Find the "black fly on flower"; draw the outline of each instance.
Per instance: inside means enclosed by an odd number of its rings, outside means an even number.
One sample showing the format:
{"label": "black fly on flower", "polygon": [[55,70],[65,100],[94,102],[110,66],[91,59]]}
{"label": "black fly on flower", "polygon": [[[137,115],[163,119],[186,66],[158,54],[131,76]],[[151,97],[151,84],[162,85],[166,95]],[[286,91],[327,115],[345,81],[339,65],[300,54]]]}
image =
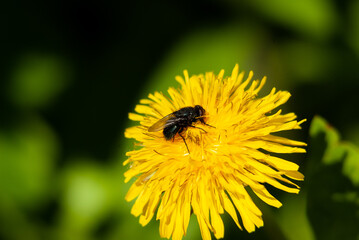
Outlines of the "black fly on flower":
{"label": "black fly on flower", "polygon": [[250,232],[263,225],[262,214],[247,192],[248,187],[262,200],[271,206],[280,207],[281,203],[266,190],[266,183],[289,193],[299,193],[299,187],[292,180],[303,180],[304,176],[298,171],[299,165],[270,154],[273,153],[305,153],[305,143],[277,136],[276,132],[298,129],[305,120],[297,121],[294,113],[282,114],[281,110],[274,111],[289,99],[290,93],[286,91],[276,91],[275,87],[268,95],[261,98],[256,97],[267,79],[252,81],[252,71],[246,80],[243,73],[238,74],[238,65],[236,65],[231,76],[225,78],[223,69],[217,76],[211,72],[201,75],[188,76],[188,72],[184,70],[184,78],[177,76],[176,80],[180,83],[180,89],[168,88],[168,97],[158,91],[144,99],[135,108],[136,113],[130,113],[129,118],[134,121],[139,121],[139,125],[126,129],[125,136],[141,143],[143,148],[126,153],[129,158],[123,164],[132,164],[125,174],[127,183],[131,178],[136,178],[126,196],[127,202],[136,199],[131,211],[133,215],[140,216],[140,223],[144,226],[156,215],[156,219],[160,221],[160,236],[180,240],[186,233],[191,214],[196,215],[203,239],[211,239],[210,230],[217,239],[224,237],[224,226],[221,215],[227,212],[241,230],[243,228]]}

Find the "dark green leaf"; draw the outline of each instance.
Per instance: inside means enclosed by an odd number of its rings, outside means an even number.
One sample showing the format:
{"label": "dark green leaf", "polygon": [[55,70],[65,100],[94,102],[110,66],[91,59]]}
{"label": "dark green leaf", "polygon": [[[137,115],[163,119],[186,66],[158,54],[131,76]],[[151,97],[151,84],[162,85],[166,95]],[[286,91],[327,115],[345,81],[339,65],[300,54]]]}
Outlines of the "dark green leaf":
{"label": "dark green leaf", "polygon": [[354,146],[341,141],[339,133],[321,117],[315,117],[312,122],[310,129],[310,134],[311,138],[309,146],[309,163],[307,171],[308,199],[307,209],[309,219],[311,223],[317,239],[357,239],[359,236],[359,218],[358,214],[359,208],[359,189],[358,185],[359,171],[359,158],[358,149]]}

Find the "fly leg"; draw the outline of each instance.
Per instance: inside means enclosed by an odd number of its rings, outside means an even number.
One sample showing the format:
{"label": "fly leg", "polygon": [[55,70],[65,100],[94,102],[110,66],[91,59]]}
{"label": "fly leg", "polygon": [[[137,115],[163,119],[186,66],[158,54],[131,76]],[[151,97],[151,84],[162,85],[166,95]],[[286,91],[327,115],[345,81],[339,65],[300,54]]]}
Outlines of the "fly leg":
{"label": "fly leg", "polygon": [[188,127],[196,128],[201,130],[205,132],[206,133],[208,132],[203,129],[202,128],[190,125]]}
{"label": "fly leg", "polygon": [[213,126],[206,123],[203,123],[203,124],[213,128],[217,128]]}
{"label": "fly leg", "polygon": [[183,140],[187,149],[187,150],[190,155],[190,152],[184,137],[179,133],[180,136]]}
{"label": "fly leg", "polygon": [[190,152],[184,137],[181,135],[181,131],[182,132],[184,128],[182,127],[181,127],[178,132],[179,135],[183,140],[187,149],[187,150],[190,155]]}
{"label": "fly leg", "polygon": [[210,125],[206,123],[205,122],[203,118],[199,118],[199,119],[201,123],[210,127],[215,128],[215,127]]}

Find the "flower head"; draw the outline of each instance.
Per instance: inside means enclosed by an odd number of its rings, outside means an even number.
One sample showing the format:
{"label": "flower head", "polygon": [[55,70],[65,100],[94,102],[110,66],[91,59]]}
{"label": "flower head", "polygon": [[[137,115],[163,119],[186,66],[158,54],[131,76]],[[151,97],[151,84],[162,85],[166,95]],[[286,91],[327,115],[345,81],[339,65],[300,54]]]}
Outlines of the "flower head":
{"label": "flower head", "polygon": [[[290,92],[273,90],[266,96],[258,99],[257,95],[263,86],[266,79],[252,81],[252,71],[244,81],[244,73],[238,74],[238,65],[236,65],[230,77],[224,77],[223,69],[217,76],[213,72],[189,77],[188,72],[184,70],[184,78],[177,76],[176,80],[181,84],[180,89],[168,88],[169,97],[157,92],[140,101],[134,110],[138,113],[130,113],[129,118],[134,121],[138,121],[140,125],[126,129],[125,136],[137,140],[142,148],[126,153],[129,158],[123,163],[130,166],[125,175],[126,183],[132,178],[136,178],[126,196],[127,202],[137,198],[130,213],[140,217],[140,223],[145,226],[156,213],[156,219],[160,221],[160,235],[167,238],[180,239],[185,236],[191,213],[196,215],[203,239],[211,239],[211,231],[217,239],[224,237],[224,225],[220,215],[228,212],[240,229],[245,228],[249,233],[263,225],[262,214],[247,192],[248,187],[262,200],[271,206],[280,207],[281,203],[269,193],[265,187],[265,183],[290,193],[299,193],[299,187],[290,180],[303,180],[303,175],[298,172],[298,165],[270,154],[272,153],[304,153],[305,143],[284,138],[273,134],[285,130],[300,129],[300,125],[304,120],[298,122],[294,113],[282,114],[281,110],[272,111],[289,100]],[[162,131],[152,132],[147,130],[165,116],[185,107],[193,107],[197,105],[202,106],[205,111],[202,121],[196,121],[179,133],[174,131],[173,139],[166,140]]]}

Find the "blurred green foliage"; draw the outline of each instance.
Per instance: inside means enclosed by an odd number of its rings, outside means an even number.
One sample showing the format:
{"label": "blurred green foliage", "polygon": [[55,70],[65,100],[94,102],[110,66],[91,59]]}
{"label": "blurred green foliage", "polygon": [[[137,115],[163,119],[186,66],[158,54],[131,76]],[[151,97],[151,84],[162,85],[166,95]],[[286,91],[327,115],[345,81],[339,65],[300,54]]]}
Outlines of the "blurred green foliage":
{"label": "blurred green foliage", "polygon": [[64,63],[57,57],[34,55],[30,54],[23,57],[15,68],[14,75],[10,82],[9,92],[9,97],[13,102],[21,107],[45,107],[45,105],[50,104],[53,100],[67,85],[70,79],[68,72]]}
{"label": "blurred green foliage", "polygon": [[0,155],[3,161],[0,161],[0,174],[1,194],[11,199],[12,202],[30,210],[41,206],[51,190],[50,182],[53,177],[55,164],[58,152],[58,148],[56,139],[51,129],[38,119],[29,119],[15,129],[8,129],[0,131]]}
{"label": "blurred green foliage", "polygon": [[[273,88],[289,90],[293,97],[284,108],[285,112],[294,111],[300,119],[307,118],[304,129],[290,135],[295,139],[309,141],[308,156],[291,156],[300,166],[306,177],[299,195],[293,195],[269,189],[284,205],[279,209],[274,209],[254,199],[264,213],[264,227],[251,234],[240,231],[229,217],[225,215],[225,239],[358,239],[359,173],[358,147],[359,143],[359,114],[357,110],[359,86],[359,2],[354,0],[336,1],[332,0],[212,1],[177,1],[81,2],[74,1],[48,2],[38,0],[31,3],[27,1],[4,2],[0,25],[3,32],[2,45],[0,97],[0,238],[12,240],[33,239],[159,239],[158,222],[153,219],[146,228],[139,225],[138,219],[130,214],[132,203],[125,202],[124,197],[130,185],[123,183],[125,152],[134,149],[134,143],[123,138],[124,129],[131,124],[127,118],[128,112],[133,110],[139,99],[154,91],[166,91],[169,86],[178,86],[173,78],[187,69],[191,75],[224,69],[228,76],[236,63],[247,73],[253,69],[255,78],[269,77],[263,93]],[[201,239],[196,219],[192,216],[186,239]],[[339,129],[331,127],[324,118]],[[345,139],[353,143],[343,142],[340,135]]]}
{"label": "blurred green foliage", "polygon": [[281,0],[265,1],[256,0],[252,1],[248,1],[248,3],[262,13],[264,17],[267,17],[301,34],[307,35],[316,39],[324,40],[330,38],[334,33],[339,24],[337,12],[333,1],[319,0],[313,0],[291,1]]}
{"label": "blurred green foliage", "polygon": [[341,141],[338,132],[323,119],[320,117],[315,117],[312,122],[310,129],[310,150],[309,161],[307,171],[307,184],[308,194],[307,199],[308,205],[307,212],[314,232],[318,239],[359,239],[359,214],[359,184],[358,180],[359,176],[359,148],[349,143]]}

